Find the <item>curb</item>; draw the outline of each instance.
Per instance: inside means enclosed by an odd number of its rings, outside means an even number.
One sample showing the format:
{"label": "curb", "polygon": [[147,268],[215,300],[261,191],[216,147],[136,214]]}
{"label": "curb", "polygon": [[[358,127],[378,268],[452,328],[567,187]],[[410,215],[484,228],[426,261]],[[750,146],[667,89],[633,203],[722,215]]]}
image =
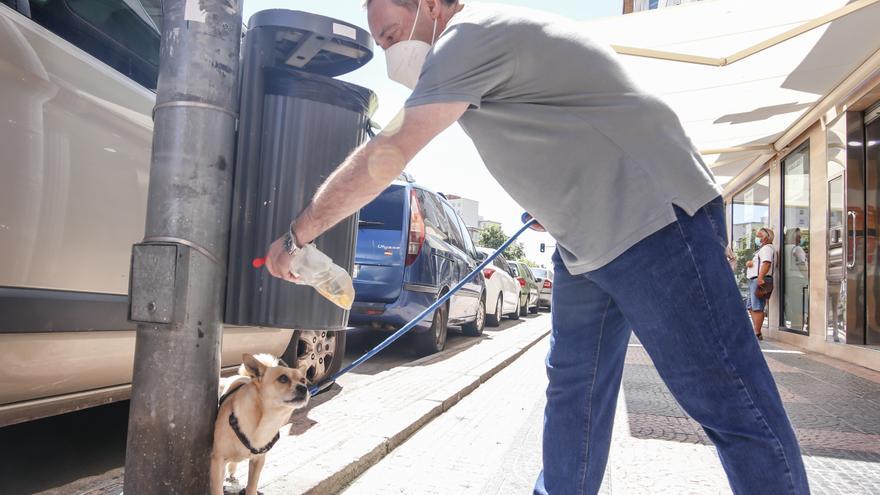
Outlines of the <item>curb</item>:
{"label": "curb", "polygon": [[[417,399],[411,406],[418,410],[405,421],[394,425],[394,431],[382,431],[365,434],[362,438],[366,444],[360,446],[360,452],[352,459],[342,465],[337,465],[325,476],[310,480],[304,486],[301,474],[297,471],[288,473],[260,487],[268,493],[301,493],[309,495],[325,495],[339,493],[368,469],[376,464],[425,425],[448,410],[549,335],[550,328],[531,336],[526,342],[519,342],[464,373],[449,385],[425,398]],[[413,362],[417,366],[420,361],[431,361],[430,356]]]}

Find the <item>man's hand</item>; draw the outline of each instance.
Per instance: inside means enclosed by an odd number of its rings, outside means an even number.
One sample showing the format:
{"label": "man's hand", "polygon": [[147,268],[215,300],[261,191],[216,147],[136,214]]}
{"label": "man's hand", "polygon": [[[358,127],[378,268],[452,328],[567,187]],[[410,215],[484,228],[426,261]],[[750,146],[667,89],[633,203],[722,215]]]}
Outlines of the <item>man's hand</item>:
{"label": "man's hand", "polygon": [[295,274],[290,271],[291,264],[294,260],[295,256],[291,256],[288,252],[285,243],[286,236],[283,236],[272,243],[266,255],[265,262],[265,266],[271,275],[293,283],[298,283],[299,279]]}
{"label": "man's hand", "polygon": [[756,280],[757,286],[760,287],[764,285],[764,278],[759,276]]}

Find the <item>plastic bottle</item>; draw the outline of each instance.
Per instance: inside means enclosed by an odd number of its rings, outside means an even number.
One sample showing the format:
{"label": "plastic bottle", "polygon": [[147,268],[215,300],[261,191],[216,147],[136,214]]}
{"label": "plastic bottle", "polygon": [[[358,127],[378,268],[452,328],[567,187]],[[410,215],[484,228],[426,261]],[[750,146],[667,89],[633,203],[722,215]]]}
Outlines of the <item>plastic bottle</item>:
{"label": "plastic bottle", "polygon": [[[330,257],[320,251],[312,244],[307,244],[295,256],[295,263],[290,267],[290,271],[298,277],[297,283],[311,286],[324,297],[343,309],[351,309],[354,299],[354,290],[352,278],[343,268],[333,263]],[[254,261],[254,267],[258,268],[262,266],[265,260],[261,258]]]}
{"label": "plastic bottle", "polygon": [[323,296],[338,306],[344,309],[351,309],[354,298],[354,290],[352,278],[343,268],[333,263],[331,259],[312,244],[308,244],[302,248],[301,252],[296,257],[296,267],[291,267],[290,271],[299,277],[298,283],[312,286]]}

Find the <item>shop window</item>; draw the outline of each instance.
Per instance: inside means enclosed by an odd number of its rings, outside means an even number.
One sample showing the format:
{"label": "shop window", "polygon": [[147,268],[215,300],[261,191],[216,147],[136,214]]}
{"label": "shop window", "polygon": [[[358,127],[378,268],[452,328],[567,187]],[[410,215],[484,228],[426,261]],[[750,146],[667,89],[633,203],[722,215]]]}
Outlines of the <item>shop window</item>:
{"label": "shop window", "polygon": [[783,228],[782,247],[779,256],[779,264],[782,310],[780,316],[780,326],[793,332],[808,333],[809,327],[809,265],[810,243],[810,175],[809,142],[787,156],[782,162],[783,186],[782,191],[783,201],[782,222]]}
{"label": "shop window", "polygon": [[770,181],[769,174],[765,174],[749,186],[733,197],[732,206],[731,239],[731,245],[737,259],[735,273],[740,292],[744,300],[748,297],[748,291],[747,264],[753,257],[757,248],[755,244],[756,234],[759,229],[769,226],[770,215],[769,200]]}
{"label": "shop window", "polygon": [[847,242],[846,229],[847,218],[846,211],[845,170],[847,148],[846,141],[847,128],[845,115],[827,126],[826,134],[826,147],[828,190],[828,212],[827,265],[826,280],[827,294],[826,307],[827,317],[826,340],[834,342],[846,342],[846,308],[847,304],[846,263]]}

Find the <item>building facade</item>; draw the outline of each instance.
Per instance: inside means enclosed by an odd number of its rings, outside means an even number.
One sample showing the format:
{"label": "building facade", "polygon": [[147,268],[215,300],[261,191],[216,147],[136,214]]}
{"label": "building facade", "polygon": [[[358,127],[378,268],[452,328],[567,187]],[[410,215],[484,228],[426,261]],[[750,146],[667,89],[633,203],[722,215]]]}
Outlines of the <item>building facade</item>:
{"label": "building facade", "polygon": [[[759,135],[738,147],[722,149],[706,155],[730,154],[736,162],[736,151],[747,152],[752,147],[763,150],[734,173],[723,172],[729,241],[737,259],[735,275],[744,298],[747,294],[746,264],[756,252],[755,235],[758,229],[769,226],[775,233],[774,245],[776,253],[775,287],[768,306],[764,335],[770,338],[880,371],[880,244],[878,238],[880,207],[880,51],[873,49],[852,69],[830,76],[827,85],[811,85],[807,93],[822,95],[794,122],[781,127],[773,145],[762,145]],[[843,32],[853,32],[843,24],[862,25],[878,16],[866,7],[854,15],[837,17],[840,26],[834,26],[831,15],[842,2],[812,11],[805,18],[816,17],[832,24],[808,51],[793,56],[834,67],[827,60],[839,60],[864,48]],[[657,9],[701,0],[624,0],[623,13]],[[802,67],[795,63],[779,84],[788,88]],[[744,113],[742,122],[770,120],[775,114]],[[729,52],[746,49],[749,43],[731,43]],[[866,33],[864,47],[874,47]],[[722,164],[712,170],[717,173],[726,166]],[[746,27],[731,33],[751,32]],[[758,81],[761,72],[748,76]],[[712,10],[706,1],[704,15]],[[764,73],[775,73],[773,68],[764,68]],[[775,17],[785,17],[782,12],[774,11]],[[723,48],[710,54],[726,54]],[[766,102],[765,110],[777,108]],[[646,41],[645,48],[658,48]],[[729,1],[730,9],[736,9],[736,3]],[[809,80],[815,82],[815,68]],[[763,48],[775,46],[767,41]]]}
{"label": "building facade", "polygon": [[655,9],[680,5],[686,3],[696,2],[702,0],[625,0],[623,14]]}
{"label": "building facade", "polygon": [[880,369],[880,245],[878,241],[878,212],[880,208],[880,84],[875,85],[835,102],[834,108],[816,121],[785,150],[773,159],[745,170],[726,194],[731,243],[739,261],[737,279],[745,295],[744,260],[750,259],[755,250],[754,238],[757,228],[768,226],[776,233],[774,245],[777,253],[776,287],[770,301],[766,331],[772,338],[874,369]]}

